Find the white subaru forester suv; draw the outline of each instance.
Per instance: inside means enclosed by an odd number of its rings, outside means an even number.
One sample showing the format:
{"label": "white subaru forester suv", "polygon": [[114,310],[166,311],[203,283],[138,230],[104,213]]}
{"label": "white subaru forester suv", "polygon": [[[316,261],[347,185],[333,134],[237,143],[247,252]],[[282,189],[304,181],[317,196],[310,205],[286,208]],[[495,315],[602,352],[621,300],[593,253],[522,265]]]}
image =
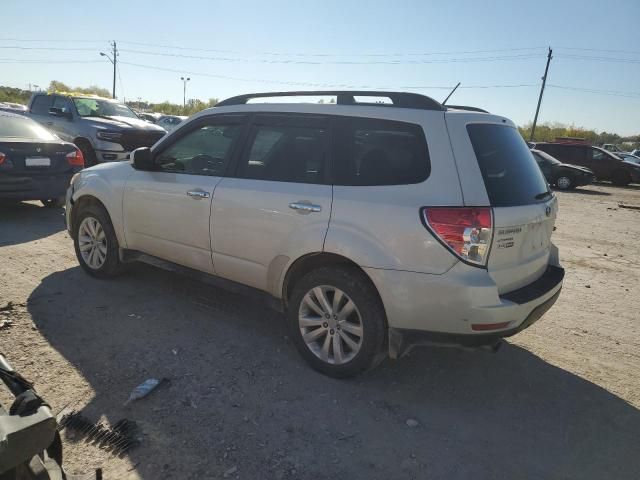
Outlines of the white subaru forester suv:
{"label": "white subaru forester suv", "polygon": [[[551,239],[558,203],[513,122],[476,108],[444,106],[430,98],[409,92],[284,92],[235,96],[188,119],[154,146],[133,151],[131,162],[102,164],[76,174],[66,196],[66,220],[81,267],[96,278],[114,277],[132,260],[150,261],[210,275],[265,292],[279,301],[286,314],[292,338],[303,357],[316,369],[334,377],[352,376],[375,365],[387,355],[396,358],[419,344],[473,347],[498,345],[501,339],[525,329],[543,315],[558,298],[564,274]],[[259,103],[262,98],[334,96],[335,104],[290,103]]]}

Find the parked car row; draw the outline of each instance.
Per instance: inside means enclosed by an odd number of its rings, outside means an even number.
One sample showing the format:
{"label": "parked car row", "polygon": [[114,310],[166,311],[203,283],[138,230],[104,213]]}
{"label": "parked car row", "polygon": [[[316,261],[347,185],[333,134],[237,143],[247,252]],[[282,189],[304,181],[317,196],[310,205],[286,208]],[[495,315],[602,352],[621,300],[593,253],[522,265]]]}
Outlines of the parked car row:
{"label": "parked car row", "polygon": [[616,185],[627,185],[631,183],[640,183],[640,165],[624,161],[619,156],[601,148],[583,143],[557,142],[536,142],[529,144],[533,149],[544,152],[563,163],[587,168],[592,171],[596,179],[610,181]]}

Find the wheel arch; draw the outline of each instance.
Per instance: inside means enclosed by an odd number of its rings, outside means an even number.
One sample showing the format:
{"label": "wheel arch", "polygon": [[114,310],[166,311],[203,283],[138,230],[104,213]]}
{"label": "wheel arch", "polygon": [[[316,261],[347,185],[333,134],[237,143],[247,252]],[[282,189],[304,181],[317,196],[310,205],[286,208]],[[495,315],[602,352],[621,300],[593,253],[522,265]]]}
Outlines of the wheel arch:
{"label": "wheel arch", "polygon": [[357,263],[346,257],[338,254],[326,252],[315,252],[306,254],[298,258],[290,264],[283,276],[282,285],[280,289],[283,304],[286,310],[293,289],[293,285],[307,273],[318,268],[330,266],[346,266],[356,269],[369,284],[378,298],[382,307],[385,312],[385,324],[386,322],[386,310],[380,294],[375,284],[368,274]]}

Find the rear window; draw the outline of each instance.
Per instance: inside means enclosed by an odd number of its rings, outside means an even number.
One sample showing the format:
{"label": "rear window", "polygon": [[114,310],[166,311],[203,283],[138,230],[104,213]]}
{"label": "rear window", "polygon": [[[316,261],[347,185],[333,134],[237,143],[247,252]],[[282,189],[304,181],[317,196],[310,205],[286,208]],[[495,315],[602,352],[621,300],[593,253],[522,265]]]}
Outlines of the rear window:
{"label": "rear window", "polygon": [[333,171],[335,184],[361,186],[414,184],[423,182],[429,176],[430,170],[429,154],[423,130],[419,125],[394,121],[349,117],[336,118],[335,145]]}
{"label": "rear window", "polygon": [[0,138],[21,138],[43,140],[47,141],[56,139],[51,133],[34,121],[23,117],[15,117],[0,115]]}
{"label": "rear window", "polygon": [[509,206],[524,205],[546,200],[543,195],[548,189],[547,183],[524,140],[516,129],[505,125],[489,124],[469,124],[467,129],[484,181],[487,192],[492,206]]}

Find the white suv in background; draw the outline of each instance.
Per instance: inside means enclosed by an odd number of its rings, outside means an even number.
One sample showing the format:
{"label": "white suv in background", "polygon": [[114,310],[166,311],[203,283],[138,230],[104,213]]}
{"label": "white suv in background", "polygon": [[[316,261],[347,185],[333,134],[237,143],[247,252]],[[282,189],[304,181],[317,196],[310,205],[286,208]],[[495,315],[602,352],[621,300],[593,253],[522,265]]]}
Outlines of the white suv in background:
{"label": "white suv in background", "polygon": [[[76,174],[67,194],[66,219],[80,264],[92,277],[114,277],[129,260],[165,261],[258,289],[281,301],[292,336],[302,356],[317,370],[336,377],[351,376],[371,367],[389,354],[394,359],[417,344],[496,346],[501,339],[527,328],[550,308],[560,293],[564,273],[551,240],[558,203],[512,121],[471,107],[446,107],[430,98],[407,92],[331,92],[254,94],[233,97],[192,117],[152,147],[135,150],[131,162],[99,165]],[[282,103],[257,103],[261,98],[334,95],[336,104]]]}

